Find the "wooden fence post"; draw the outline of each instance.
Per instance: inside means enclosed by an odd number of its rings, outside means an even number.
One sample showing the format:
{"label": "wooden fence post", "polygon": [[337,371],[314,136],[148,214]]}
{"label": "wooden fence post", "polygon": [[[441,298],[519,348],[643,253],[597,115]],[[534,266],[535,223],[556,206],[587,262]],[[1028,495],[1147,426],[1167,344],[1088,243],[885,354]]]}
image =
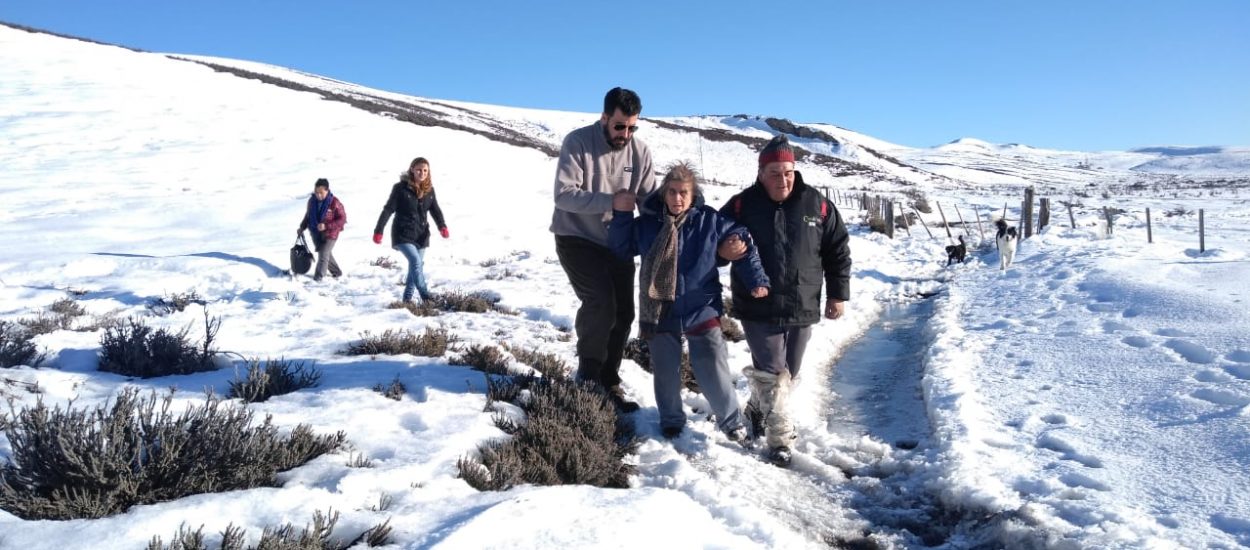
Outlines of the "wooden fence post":
{"label": "wooden fence post", "polygon": [[1033,187],[1027,187],[1025,191],[1021,217],[1024,223],[1024,234],[1021,240],[1029,238],[1033,235],[1033,221],[1032,217],[1033,209],[1033,202],[1035,191]]}
{"label": "wooden fence post", "polygon": [[1039,198],[1039,204],[1038,227],[1037,229],[1039,234],[1045,226],[1049,225],[1050,209],[1050,198]]}
{"label": "wooden fence post", "polygon": [[1152,231],[1151,216],[1151,210],[1148,206],[1146,209],[1146,220],[1148,239],[1148,243],[1153,243]]}
{"label": "wooden fence post", "polygon": [[948,238],[948,242],[953,242],[954,240],[950,230],[949,225],[945,217],[944,212],[940,205],[940,202],[935,202],[938,207]]}
{"label": "wooden fence post", "polygon": [[1113,234],[1113,219],[1111,211],[1109,207],[1104,206],[1104,214],[1107,224],[1107,235],[1110,236]]}
{"label": "wooden fence post", "polygon": [[934,237],[931,231],[927,225],[924,221],[919,211],[913,208],[913,211],[917,214],[917,218],[920,223],[925,229],[931,239],[935,238]]}
{"label": "wooden fence post", "polygon": [[970,234],[968,231],[967,225],[963,218],[960,210],[956,204],[954,207],[960,220],[965,236],[969,236],[970,238]]}
{"label": "wooden fence post", "polygon": [[1075,230],[1075,225],[1073,212],[1071,203],[1067,203],[1066,205],[1069,214],[1070,222],[1070,227]]}
{"label": "wooden fence post", "polygon": [[910,223],[906,219],[905,210],[901,202],[898,202],[898,211],[903,218],[903,227],[907,233],[908,237],[911,237],[910,228]]}
{"label": "wooden fence post", "polygon": [[883,201],[883,214],[887,236],[892,240],[894,237],[894,227],[895,225],[893,211],[893,201]]}
{"label": "wooden fence post", "polygon": [[1200,245],[1200,253],[1205,253],[1205,230],[1204,213],[1204,209],[1199,209],[1199,223]]}
{"label": "wooden fence post", "polygon": [[974,204],[974,212],[976,215],[978,225],[978,229],[983,242],[985,239],[985,235],[979,215],[979,208]]}

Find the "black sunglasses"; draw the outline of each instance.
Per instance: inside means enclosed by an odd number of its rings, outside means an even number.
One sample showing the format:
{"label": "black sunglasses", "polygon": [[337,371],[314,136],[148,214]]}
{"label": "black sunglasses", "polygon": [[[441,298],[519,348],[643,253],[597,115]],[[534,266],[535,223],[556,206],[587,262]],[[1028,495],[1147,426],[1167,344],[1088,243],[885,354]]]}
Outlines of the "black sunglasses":
{"label": "black sunglasses", "polygon": [[622,123],[618,123],[613,126],[614,130],[619,132],[628,129],[631,134],[637,132],[640,126],[634,125],[627,125]]}

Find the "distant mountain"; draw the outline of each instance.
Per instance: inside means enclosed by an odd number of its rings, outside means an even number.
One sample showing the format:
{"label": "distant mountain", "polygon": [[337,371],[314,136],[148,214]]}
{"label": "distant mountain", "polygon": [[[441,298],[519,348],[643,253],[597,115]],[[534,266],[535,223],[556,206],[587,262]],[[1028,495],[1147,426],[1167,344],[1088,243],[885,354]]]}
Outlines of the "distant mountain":
{"label": "distant mountain", "polygon": [[[729,162],[708,162],[718,166],[738,166],[703,175],[713,182],[744,184],[754,180],[753,166],[749,160],[774,134],[785,133],[799,150],[800,166],[810,165],[818,169],[804,168],[808,181],[822,186],[836,184],[843,188],[879,191],[963,189],[988,185],[1011,187],[1031,186],[1063,192],[1075,187],[1210,186],[1213,178],[1221,185],[1250,186],[1250,148],[1158,146],[1124,151],[1084,152],[1040,149],[1024,144],[995,144],[967,136],[933,148],[916,148],[898,145],[826,123],[795,123],[786,119],[738,114],[678,117],[644,117],[649,143],[657,136],[656,144],[673,144],[654,151],[658,159],[716,157]],[[311,93],[383,116],[417,125],[441,127],[556,156],[565,133],[587,122],[588,114],[505,107],[426,98],[384,91],[269,64],[213,57],[164,54],[172,59],[201,64],[219,71],[281,87]]]}

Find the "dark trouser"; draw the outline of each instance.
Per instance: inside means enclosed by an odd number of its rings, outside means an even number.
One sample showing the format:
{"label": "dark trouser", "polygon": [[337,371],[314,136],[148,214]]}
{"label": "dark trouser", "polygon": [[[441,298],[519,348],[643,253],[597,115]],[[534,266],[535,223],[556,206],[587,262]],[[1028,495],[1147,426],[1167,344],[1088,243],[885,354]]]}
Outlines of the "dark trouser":
{"label": "dark trouser", "polygon": [[617,257],[606,247],[582,238],[556,235],[557,255],[576,295],[582,303],[577,312],[575,322],[579,363],[577,380],[597,382],[606,388],[613,388],[620,385],[619,369],[625,344],[628,338],[634,318],[634,264],[632,259],[626,260]]}
{"label": "dark trouser", "polygon": [[755,369],[779,375],[782,369],[788,370],[792,378],[797,378],[807,344],[811,335],[811,326],[781,326],[744,320],[742,324]]}
{"label": "dark trouser", "polygon": [[313,239],[318,256],[314,272],[314,278],[317,279],[324,277],[328,269],[330,275],[334,277],[338,277],[342,275],[342,271],[335,260],[332,252],[335,246],[337,239],[324,239],[320,238],[314,234]]}

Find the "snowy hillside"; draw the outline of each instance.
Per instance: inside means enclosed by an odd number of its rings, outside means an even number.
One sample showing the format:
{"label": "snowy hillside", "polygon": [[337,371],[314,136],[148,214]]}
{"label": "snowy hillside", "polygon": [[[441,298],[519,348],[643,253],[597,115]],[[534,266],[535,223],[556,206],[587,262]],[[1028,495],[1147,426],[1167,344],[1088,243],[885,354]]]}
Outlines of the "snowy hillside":
{"label": "snowy hillside", "polygon": [[[389,519],[396,548],[1233,548],[1250,546],[1250,330],[1244,318],[1250,285],[1250,175],[1243,169],[1250,150],[1229,147],[1183,155],[1171,150],[1091,153],[1052,151],[966,140],[929,149],[906,148],[825,123],[797,124],[756,116],[645,117],[636,138],[647,141],[659,165],[690,158],[713,183],[703,189],[716,206],[753,180],[758,145],[785,127],[809,154],[798,165],[808,182],[835,190],[919,195],[966,212],[1001,211],[1019,220],[1019,185],[1082,193],[1071,227],[1064,211],[1039,235],[1022,243],[1014,266],[1000,272],[994,245],[973,225],[951,228],[971,243],[968,263],[946,266],[946,232],[932,216],[895,239],[869,232],[856,205],[838,205],[852,230],[853,295],[844,318],[817,324],[791,405],[800,435],[794,467],[780,470],[729,443],[706,419],[704,397],[685,392],[689,428],[672,442],[660,436],[650,374],[628,360],[622,369],[625,387],[644,408],[629,417],[640,438],[629,489],[523,486],[500,492],[478,492],[458,476],[457,461],[505,434],[491,419],[483,373],[455,364],[456,350],[437,356],[343,354],[368,331],[444,329],[465,345],[514,345],[576,362],[569,331],[578,303],[556,258],[550,232],[555,150],[566,132],[595,121],[601,97],[587,97],[585,112],[553,112],[406,96],[251,62],[140,52],[0,27],[0,222],[8,235],[0,255],[0,321],[32,320],[66,297],[86,309],[82,318],[35,337],[46,362],[0,369],[0,395],[18,410],[36,405],[87,407],[108,403],[126,388],[174,392],[174,408],[203,403],[205,388],[224,396],[249,356],[312,363],[323,374],[319,385],[246,406],[286,432],[303,423],[318,433],[345,432],[349,447],[281,474],[278,487],[201,494],[141,506],[100,519],[28,520],[0,510],[0,549],[141,548],[157,535],[168,542],[180,526],[202,527],[212,549],[232,524],[254,545],[266,527],[307,524],[317,510],[341,513],[335,536],[348,540]],[[424,260],[433,292],[484,292],[506,310],[421,317],[386,306],[398,298],[400,271],[377,260],[401,255],[369,238],[391,185],[414,156],[427,156],[451,236],[433,241]],[[216,345],[235,354],[220,370],[145,380],[98,371],[102,318],[139,317],[156,327],[196,331],[206,312],[223,320]],[[349,216],[335,253],[346,275],[330,282],[287,276],[288,253],[314,180],[327,177]],[[190,291],[205,302],[159,316],[151,304]],[[744,343],[733,343],[729,361],[736,371],[751,361]],[[407,389],[392,401],[372,389],[399,380]],[[0,465],[13,459],[14,443],[0,434]],[[1102,207],[1120,208],[1109,236]],[[1153,208],[1152,243],[1146,243],[1145,207]],[[1201,207],[1207,234],[1201,251],[1196,229]]]}

